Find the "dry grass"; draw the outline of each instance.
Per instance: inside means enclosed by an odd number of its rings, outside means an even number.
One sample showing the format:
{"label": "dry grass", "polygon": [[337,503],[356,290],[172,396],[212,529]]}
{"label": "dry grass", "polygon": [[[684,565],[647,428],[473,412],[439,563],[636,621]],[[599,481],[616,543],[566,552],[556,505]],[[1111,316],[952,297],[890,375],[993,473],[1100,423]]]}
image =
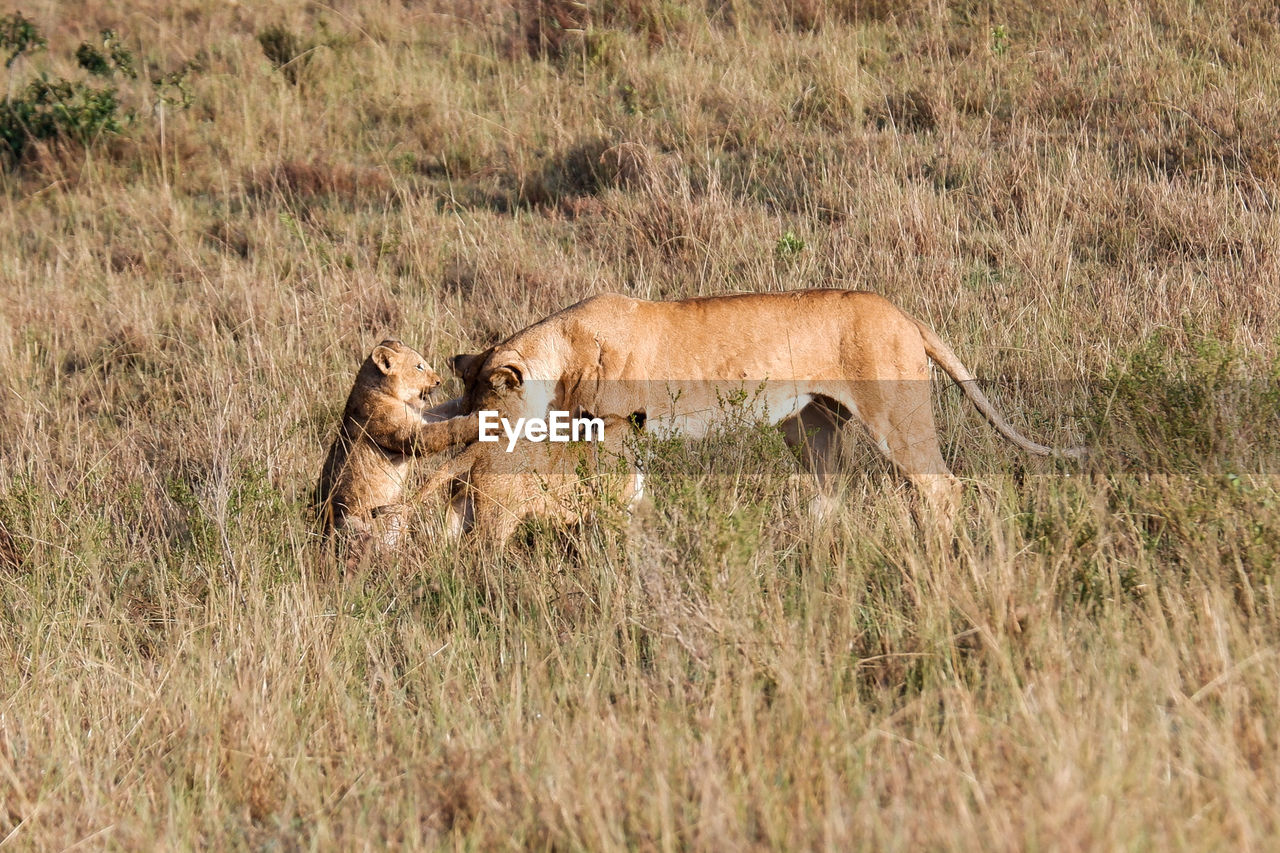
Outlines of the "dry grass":
{"label": "dry grass", "polygon": [[[411,4],[35,3],[24,8],[49,37],[51,67],[67,70],[74,43],[110,25],[158,70],[193,61],[191,109],[140,118],[125,138],[37,155],[0,186],[0,834],[30,848],[411,846],[609,848],[1271,849],[1280,828],[1280,614],[1275,563],[1280,559],[1279,214],[1280,20],[1270,4],[876,2]],[[775,437],[755,434],[662,450],[652,472],[653,502],[632,526],[538,531],[529,545],[496,559],[421,536],[395,564],[339,577],[316,560],[303,510],[352,375],[370,345],[393,333],[423,350],[437,366],[590,293],[611,290],[656,297],[807,286],[874,288],[936,326],[1028,432],[1061,443],[1083,438],[1100,452],[1083,472],[1037,466],[1001,445],[950,389],[938,394],[948,457],[972,485],[955,548],[919,541],[908,492],[867,447],[856,451],[844,517],[815,529]]]}

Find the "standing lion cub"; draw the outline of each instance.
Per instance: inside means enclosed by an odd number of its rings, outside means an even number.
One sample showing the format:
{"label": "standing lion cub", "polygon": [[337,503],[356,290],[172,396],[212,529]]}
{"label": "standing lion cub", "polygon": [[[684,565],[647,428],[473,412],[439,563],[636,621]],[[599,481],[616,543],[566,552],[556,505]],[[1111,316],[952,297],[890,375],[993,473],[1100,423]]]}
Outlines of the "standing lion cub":
{"label": "standing lion cub", "polygon": [[441,384],[441,377],[427,366],[422,355],[398,340],[383,340],[362,364],[346,403],[340,430],[329,450],[314,497],[323,534],[328,539],[335,531],[352,536],[350,561],[358,561],[366,545],[372,541],[390,549],[398,543],[405,529],[404,483],[411,457],[430,454],[478,438],[477,416],[447,418],[426,408],[426,396]]}

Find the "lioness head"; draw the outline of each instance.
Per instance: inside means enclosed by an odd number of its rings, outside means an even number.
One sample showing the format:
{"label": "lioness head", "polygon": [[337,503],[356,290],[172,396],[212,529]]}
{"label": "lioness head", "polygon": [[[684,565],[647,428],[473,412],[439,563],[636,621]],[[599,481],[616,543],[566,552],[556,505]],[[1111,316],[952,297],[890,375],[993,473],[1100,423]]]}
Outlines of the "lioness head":
{"label": "lioness head", "polygon": [[387,339],[376,346],[360,370],[359,381],[374,385],[384,392],[406,403],[422,401],[442,383],[442,378],[427,365],[422,355],[399,340]]}
{"label": "lioness head", "polygon": [[492,410],[512,415],[544,413],[551,407],[555,383],[536,380],[529,376],[529,368],[524,358],[515,350],[491,348],[481,353],[456,355],[451,361],[451,367],[463,382],[469,411]]}

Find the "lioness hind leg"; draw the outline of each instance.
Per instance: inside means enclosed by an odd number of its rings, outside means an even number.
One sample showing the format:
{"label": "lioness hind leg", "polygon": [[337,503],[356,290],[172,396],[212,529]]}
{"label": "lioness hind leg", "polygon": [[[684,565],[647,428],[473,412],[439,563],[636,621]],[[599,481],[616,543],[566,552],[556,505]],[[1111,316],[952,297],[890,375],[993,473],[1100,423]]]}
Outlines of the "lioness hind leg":
{"label": "lioness hind leg", "polygon": [[507,505],[519,506],[519,501],[503,500],[492,494],[475,494],[474,499],[474,521],[472,529],[484,546],[493,549],[502,549],[515,533],[523,517]]}
{"label": "lioness hind leg", "polygon": [[926,516],[923,520],[943,534],[952,529],[960,506],[962,489],[960,482],[950,472],[943,474],[907,475],[909,479],[923,497]]}
{"label": "lioness hind leg", "polygon": [[336,535],[332,544],[346,571],[352,571],[367,563],[384,558],[398,550],[405,540],[409,529],[409,507],[404,504],[389,504],[375,508],[364,516],[349,515],[344,517],[335,528]]}
{"label": "lioness hind leg", "polygon": [[445,530],[449,538],[456,540],[460,539],[474,526],[474,502],[470,493],[468,483],[458,483],[450,497],[446,513]]}
{"label": "lioness hind leg", "polygon": [[950,529],[960,504],[961,486],[946,464],[941,453],[931,406],[929,381],[904,381],[875,382],[877,394],[863,396],[873,398],[860,400],[855,412],[868,431],[878,450],[908,479],[921,495],[931,524],[942,530]]}

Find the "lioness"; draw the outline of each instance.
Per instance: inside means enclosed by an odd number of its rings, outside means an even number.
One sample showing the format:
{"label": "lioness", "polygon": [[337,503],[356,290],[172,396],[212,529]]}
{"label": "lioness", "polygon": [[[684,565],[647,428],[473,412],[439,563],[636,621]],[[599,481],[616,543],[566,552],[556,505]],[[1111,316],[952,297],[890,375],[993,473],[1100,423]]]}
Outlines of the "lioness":
{"label": "lioness", "polygon": [[315,492],[315,503],[322,532],[328,538],[334,531],[352,534],[352,558],[356,560],[371,539],[386,547],[395,547],[404,531],[403,485],[411,457],[439,451],[478,437],[478,419],[474,416],[448,418],[426,408],[426,396],[441,384],[441,377],[428,367],[420,354],[398,340],[383,340],[362,364],[347,400],[339,432],[330,447]]}
{"label": "lioness", "polygon": [[875,293],[819,289],[777,293],[756,293],[653,302],[610,293],[588,298],[520,331],[484,353],[455,356],[451,366],[465,381],[468,411],[495,409],[507,417],[543,415],[552,409],[584,408],[603,416],[647,411],[647,428],[658,432],[701,436],[730,400],[771,423],[782,423],[789,442],[803,446],[805,458],[823,484],[834,467],[842,423],[853,418],[865,427],[877,448],[916,486],[939,522],[948,523],[958,503],[960,487],[941,456],[930,400],[929,359],[938,364],[1000,433],[1025,451],[1040,455],[1082,456],[1081,448],[1057,451],[1024,438],[999,415],[965,366],[936,333]]}
{"label": "lioness", "polygon": [[448,531],[455,537],[473,529],[489,545],[502,545],[509,539],[523,519],[538,517],[570,524],[590,517],[592,498],[606,497],[626,506],[638,499],[643,487],[643,477],[638,468],[630,435],[644,426],[644,413],[636,412],[626,418],[604,416],[603,440],[563,443],[520,441],[509,451],[477,441],[460,450],[428,478],[416,493],[419,500],[429,497],[447,485],[452,485],[447,516]]}

